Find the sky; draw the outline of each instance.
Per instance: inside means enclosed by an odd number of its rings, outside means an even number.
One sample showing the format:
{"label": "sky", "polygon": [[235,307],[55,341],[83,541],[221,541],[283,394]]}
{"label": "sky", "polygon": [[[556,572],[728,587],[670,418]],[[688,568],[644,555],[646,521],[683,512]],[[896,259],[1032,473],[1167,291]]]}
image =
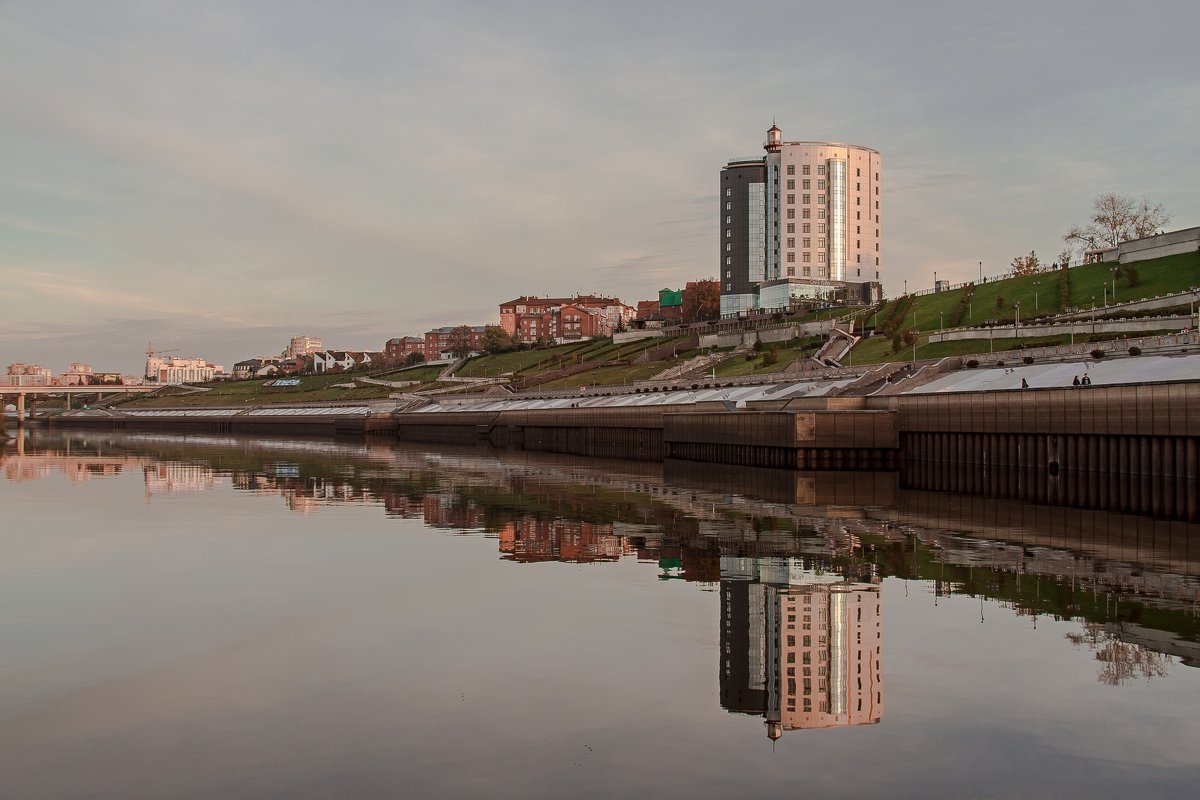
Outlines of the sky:
{"label": "sky", "polygon": [[282,351],[293,334],[319,335],[330,348],[381,349],[385,340],[444,325],[497,323],[500,302],[525,294],[606,293],[631,304],[718,272],[718,172],[730,158],[758,153],[773,120],[787,139],[843,141],[871,147],[882,153],[882,278],[887,294],[975,276],[1001,273],[1015,256],[1034,250],[1047,263],[1056,259],[1069,226],[1087,221],[1094,198],[1107,191],[1161,202],[1174,217],[1167,229],[1200,226],[1200,57],[1194,41],[1200,10],[1194,2],[861,2],[831,6],[806,2],[307,2],[76,2],[0,0],[0,363],[35,362],[59,372],[75,360],[101,370],[141,374],[147,346],[223,364]]}

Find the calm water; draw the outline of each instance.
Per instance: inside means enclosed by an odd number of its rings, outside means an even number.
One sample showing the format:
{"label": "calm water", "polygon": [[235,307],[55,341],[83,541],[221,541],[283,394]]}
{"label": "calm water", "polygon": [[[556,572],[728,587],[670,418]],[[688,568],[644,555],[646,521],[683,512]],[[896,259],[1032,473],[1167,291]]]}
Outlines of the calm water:
{"label": "calm water", "polygon": [[899,489],[894,475],[819,474],[596,462],[482,451],[160,436],[42,437],[0,454],[0,798],[643,797],[1189,797],[1200,783],[1200,531],[1193,525]]}

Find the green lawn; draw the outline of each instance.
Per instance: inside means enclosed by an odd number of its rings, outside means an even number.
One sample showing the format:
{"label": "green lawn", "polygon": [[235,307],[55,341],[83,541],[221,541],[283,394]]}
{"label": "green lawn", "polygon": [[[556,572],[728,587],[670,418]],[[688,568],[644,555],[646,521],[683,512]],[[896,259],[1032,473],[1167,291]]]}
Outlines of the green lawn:
{"label": "green lawn", "polygon": [[[1130,287],[1123,276],[1118,275],[1116,283],[1116,302],[1124,302],[1178,292],[1200,284],[1200,253],[1195,252],[1132,263],[1141,279],[1138,286]],[[1083,266],[1071,270],[1071,304],[1078,308],[1091,308],[1093,294],[1097,308],[1102,305],[1106,294],[1109,305],[1113,304],[1112,292],[1114,263],[1103,263]]]}

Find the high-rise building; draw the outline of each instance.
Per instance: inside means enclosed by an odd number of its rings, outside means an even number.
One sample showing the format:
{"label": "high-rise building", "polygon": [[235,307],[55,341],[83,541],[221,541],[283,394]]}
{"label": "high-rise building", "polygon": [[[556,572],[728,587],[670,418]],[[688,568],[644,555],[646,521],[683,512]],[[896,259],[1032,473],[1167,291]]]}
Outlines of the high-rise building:
{"label": "high-rise building", "polygon": [[816,141],[783,141],[781,129],[774,125],[767,131],[764,156],[731,159],[720,172],[720,232],[721,314],[726,315],[754,309],[789,309],[796,301],[819,300],[871,303],[880,299],[881,253],[881,156],[876,150],[855,145]]}

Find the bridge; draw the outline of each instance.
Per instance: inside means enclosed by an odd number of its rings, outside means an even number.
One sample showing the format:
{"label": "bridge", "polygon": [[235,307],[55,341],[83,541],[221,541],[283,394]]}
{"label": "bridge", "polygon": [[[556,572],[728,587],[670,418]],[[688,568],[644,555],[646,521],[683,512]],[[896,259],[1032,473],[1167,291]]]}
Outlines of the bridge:
{"label": "bridge", "polygon": [[49,396],[66,396],[68,409],[70,408],[72,394],[97,395],[97,400],[106,395],[123,394],[145,394],[162,388],[167,384],[152,384],[147,385],[82,385],[60,386],[10,386],[0,385],[0,407],[7,405],[11,398],[15,398],[18,424],[23,424],[26,418],[26,395],[31,396],[31,400]]}

